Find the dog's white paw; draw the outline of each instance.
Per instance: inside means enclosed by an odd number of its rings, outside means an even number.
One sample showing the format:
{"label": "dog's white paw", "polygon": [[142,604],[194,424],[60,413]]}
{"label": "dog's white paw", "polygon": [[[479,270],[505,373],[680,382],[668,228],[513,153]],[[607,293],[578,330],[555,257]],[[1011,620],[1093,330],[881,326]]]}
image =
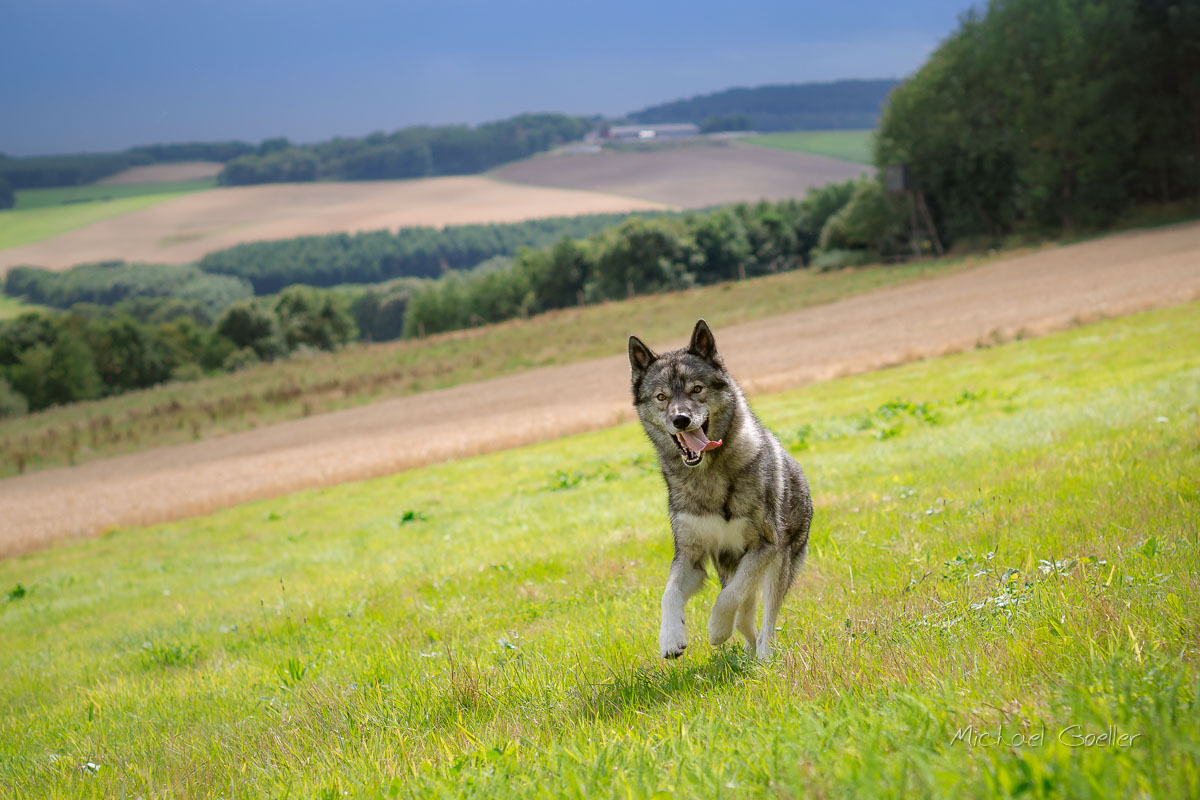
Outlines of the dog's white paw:
{"label": "dog's white paw", "polygon": [[754,654],[760,660],[769,660],[773,654],[773,639],[766,630],[759,633]]}
{"label": "dog's white paw", "polygon": [[723,591],[718,597],[709,618],[708,629],[710,644],[716,647],[729,639],[732,633],[736,612],[739,604],[735,599],[726,597]]}
{"label": "dog's white paw", "polygon": [[682,623],[664,624],[660,632],[659,647],[661,656],[666,659],[673,659],[681,656],[686,648],[686,632]]}

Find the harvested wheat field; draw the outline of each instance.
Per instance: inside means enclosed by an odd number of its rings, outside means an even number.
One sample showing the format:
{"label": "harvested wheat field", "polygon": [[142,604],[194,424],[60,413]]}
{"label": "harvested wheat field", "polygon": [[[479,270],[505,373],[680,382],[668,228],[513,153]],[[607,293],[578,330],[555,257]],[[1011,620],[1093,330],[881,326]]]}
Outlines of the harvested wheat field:
{"label": "harvested wheat field", "polygon": [[479,175],[399,181],[279,184],[211,189],[76,229],[49,239],[0,251],[0,271],[23,263],[61,270],[82,263],[110,259],[159,263],[182,263],[196,260],[208,252],[245,242],[291,238],[297,236],[375,230],[405,226],[513,222],[538,218],[665,208],[662,203],[588,191],[515,185]]}
{"label": "harvested wheat field", "polygon": [[219,162],[191,161],[133,167],[98,181],[94,185],[117,185],[170,182],[201,179],[214,177],[222,171],[224,164]]}
{"label": "harvested wheat field", "polygon": [[[602,332],[613,341],[611,358],[534,370],[504,378],[376,403],[192,444],[164,448],[0,481],[0,555],[38,548],[60,538],[96,534],[112,526],[150,523],[203,513],[246,500],[362,478],[605,426],[631,418],[624,329]],[[1091,320],[1200,298],[1200,223],[1137,231],[992,262],[976,268],[715,331],[730,368],[750,392],[775,390],[1029,335],[1038,335]],[[651,342],[656,349],[682,345],[695,318],[680,319],[676,341]]]}
{"label": "harvested wheat field", "polygon": [[573,152],[542,155],[499,168],[491,174],[505,180],[534,185],[588,190],[636,197],[685,208],[698,208],[735,202],[802,197],[811,188],[855,178],[869,170],[868,166],[821,156],[777,150],[729,142],[707,142],[680,146],[664,145],[654,149],[620,152],[607,149],[592,153]]}

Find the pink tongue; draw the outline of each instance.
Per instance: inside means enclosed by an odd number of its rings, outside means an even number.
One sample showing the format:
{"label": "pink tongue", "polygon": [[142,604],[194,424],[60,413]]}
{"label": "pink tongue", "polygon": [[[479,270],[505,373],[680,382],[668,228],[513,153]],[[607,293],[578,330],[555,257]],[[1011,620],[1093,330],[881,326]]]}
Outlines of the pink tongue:
{"label": "pink tongue", "polygon": [[698,453],[714,449],[722,445],[723,440],[709,441],[702,429],[698,429],[691,431],[681,432],[679,435],[686,447],[694,452]]}

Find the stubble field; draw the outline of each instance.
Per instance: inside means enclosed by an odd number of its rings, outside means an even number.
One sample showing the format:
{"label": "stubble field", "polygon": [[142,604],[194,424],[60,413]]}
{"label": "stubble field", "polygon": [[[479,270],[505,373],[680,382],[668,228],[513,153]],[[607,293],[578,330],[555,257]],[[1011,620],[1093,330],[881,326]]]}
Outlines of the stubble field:
{"label": "stubble field", "polygon": [[418,225],[437,226],[474,223],[512,222],[535,218],[664,208],[662,203],[592,192],[519,186],[480,176],[461,176],[404,181],[286,184],[217,188],[180,197],[74,229],[45,240],[0,250],[0,271],[23,263],[61,270],[81,263],[111,259],[157,263],[183,263],[196,260],[208,252],[245,242],[330,233],[362,231]]}

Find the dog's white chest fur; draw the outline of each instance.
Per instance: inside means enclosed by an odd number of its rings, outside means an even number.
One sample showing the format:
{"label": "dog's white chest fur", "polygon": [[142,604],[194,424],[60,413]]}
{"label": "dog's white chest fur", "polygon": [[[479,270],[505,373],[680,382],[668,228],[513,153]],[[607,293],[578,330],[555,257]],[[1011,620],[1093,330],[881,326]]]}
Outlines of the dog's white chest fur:
{"label": "dog's white chest fur", "polygon": [[745,518],[734,518],[728,521],[719,515],[694,515],[680,512],[676,516],[677,532],[681,544],[689,549],[713,555],[722,552],[729,552],[735,555],[743,554],[748,544],[749,527]]}

